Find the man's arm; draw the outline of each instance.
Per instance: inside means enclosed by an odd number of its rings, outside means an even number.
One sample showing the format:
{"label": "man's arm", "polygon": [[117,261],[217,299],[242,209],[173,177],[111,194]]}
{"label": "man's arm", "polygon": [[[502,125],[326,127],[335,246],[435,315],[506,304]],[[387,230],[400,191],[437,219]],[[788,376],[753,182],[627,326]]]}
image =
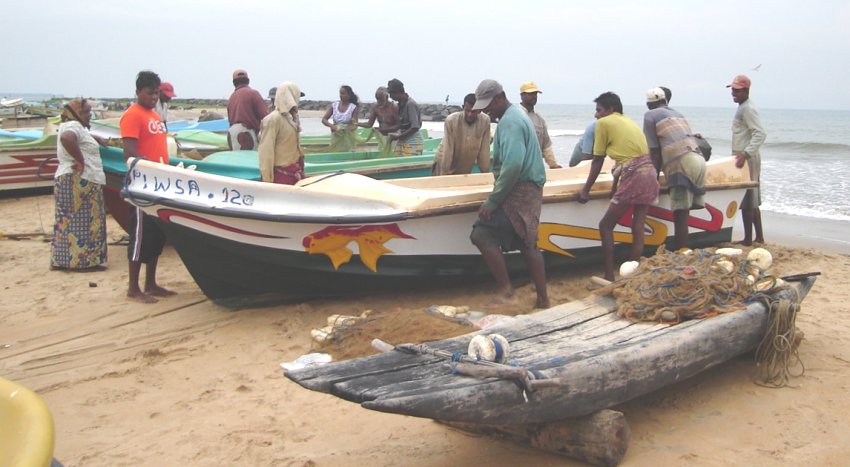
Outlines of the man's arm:
{"label": "man's arm", "polygon": [[373,109],[369,118],[366,122],[363,122],[356,124],[360,127],[367,128],[372,128],[377,118],[377,114],[373,107]]}
{"label": "man's arm", "polygon": [[138,152],[138,139],[127,137],[123,137],[123,150],[125,159],[128,159],[141,156]]}
{"label": "man's arm", "polygon": [[[510,128],[505,128],[506,132],[510,136],[504,139],[499,139],[503,144],[503,155],[498,177],[495,181],[493,191],[484,204],[489,210],[495,210],[504,200],[508,196],[519,179],[521,172],[523,159],[526,152],[526,146],[524,141],[520,135],[521,133],[516,124],[512,124]],[[500,133],[502,129],[500,126]]]}
{"label": "man's arm", "polygon": [[766,139],[766,133],[762,126],[759,114],[756,109],[750,106],[743,114],[743,120],[752,133],[749,143],[745,149],[746,157],[749,158],[753,155],[759,152],[760,148]]}
{"label": "man's arm", "polygon": [[455,153],[455,146],[454,121],[449,121],[452,119],[448,119],[444,124],[444,135],[440,145],[442,151],[441,158],[439,162],[439,170],[441,175],[449,174]]}
{"label": "man's arm", "polygon": [[486,124],[484,129],[484,133],[482,136],[477,160],[477,164],[481,172],[484,173],[489,171],[490,161],[490,146],[491,142],[490,131],[490,119],[485,114],[486,120]]}
{"label": "man's arm", "polygon": [[594,156],[586,182],[579,194],[578,202],[584,204],[589,200],[589,192],[599,175],[603,166],[605,156]]}
{"label": "man's arm", "polygon": [[562,168],[562,167],[556,160],[555,155],[553,149],[551,145],[550,145],[543,149],[542,150],[543,158],[546,163],[551,169]]}

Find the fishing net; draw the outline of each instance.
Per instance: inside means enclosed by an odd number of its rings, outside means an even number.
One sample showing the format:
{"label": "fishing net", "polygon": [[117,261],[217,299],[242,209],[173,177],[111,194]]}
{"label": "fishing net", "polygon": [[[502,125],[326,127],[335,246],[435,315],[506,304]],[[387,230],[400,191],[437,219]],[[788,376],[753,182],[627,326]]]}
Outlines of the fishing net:
{"label": "fishing net", "polygon": [[328,153],[349,152],[366,149],[389,154],[391,153],[391,145],[387,144],[387,138],[375,129],[359,129],[353,125],[339,125],[338,130],[331,135],[330,143],[326,145],[308,145],[307,152],[312,153]]}
{"label": "fishing net", "polygon": [[709,250],[693,250],[686,253],[668,252],[662,245],[653,257],[643,260],[633,274],[602,289],[601,293],[610,293],[617,299],[618,315],[637,321],[655,321],[665,323],[676,323],[689,319],[699,319],[742,310],[752,301],[762,301],[768,309],[768,320],[763,337],[755,352],[755,360],[757,364],[756,384],[774,388],[787,386],[791,377],[803,375],[805,368],[797,351],[804,334],[796,328],[795,320],[800,307],[800,298],[798,294],[791,299],[781,297],[776,292],[789,288],[785,282],[773,276],[766,276],[758,266],[744,257],[719,255]]}
{"label": "fishing net", "polygon": [[607,286],[605,292],[613,293],[618,305],[618,315],[637,321],[655,321],[667,323],[676,323],[684,320],[704,318],[741,310],[760,293],[772,287],[776,279],[763,275],[762,271],[744,257],[719,255],[708,249],[691,250],[686,253],[666,251],[662,244],[654,256],[643,260],[633,275]]}

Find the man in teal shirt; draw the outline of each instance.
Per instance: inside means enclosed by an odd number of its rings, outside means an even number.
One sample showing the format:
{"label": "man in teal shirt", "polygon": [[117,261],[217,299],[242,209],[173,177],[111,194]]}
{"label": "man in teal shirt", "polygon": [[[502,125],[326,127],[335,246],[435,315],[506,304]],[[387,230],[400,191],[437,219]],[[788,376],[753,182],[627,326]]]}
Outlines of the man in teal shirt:
{"label": "man in teal shirt", "polygon": [[536,289],[537,296],[535,308],[548,308],[550,304],[547,293],[543,256],[537,246],[539,220],[542,204],[542,189],[546,179],[541,150],[533,124],[525,112],[510,103],[507,99],[502,86],[496,81],[487,79],[482,81],[476,90],[476,102],[472,110],[482,110],[498,123],[493,143],[493,162],[494,186],[493,191],[479,209],[479,218],[473,226],[471,240],[481,252],[490,271],[497,283],[498,293],[487,306],[491,308],[514,305],[518,303],[511,284],[502,252],[519,250],[523,256]]}

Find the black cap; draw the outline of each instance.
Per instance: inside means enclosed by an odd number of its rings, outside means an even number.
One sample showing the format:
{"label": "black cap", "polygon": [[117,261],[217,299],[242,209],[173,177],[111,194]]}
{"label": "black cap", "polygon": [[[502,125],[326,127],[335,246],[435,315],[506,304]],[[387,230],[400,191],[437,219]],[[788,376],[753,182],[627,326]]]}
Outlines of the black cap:
{"label": "black cap", "polygon": [[387,90],[389,93],[398,92],[404,92],[404,86],[403,82],[395,78],[388,81]]}

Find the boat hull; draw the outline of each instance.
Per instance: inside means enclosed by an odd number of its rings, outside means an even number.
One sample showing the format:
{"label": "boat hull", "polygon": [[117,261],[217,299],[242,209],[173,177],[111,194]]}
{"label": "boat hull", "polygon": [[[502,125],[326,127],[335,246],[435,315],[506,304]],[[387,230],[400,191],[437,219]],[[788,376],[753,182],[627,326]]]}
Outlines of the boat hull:
{"label": "boat hull", "polygon": [[39,144],[27,143],[19,145],[11,145],[0,148],[0,191],[5,191],[29,189],[51,189],[54,184],[54,176],[58,166],[58,162],[56,158],[56,137],[47,137]]}
{"label": "boat hull", "polygon": [[[382,182],[351,174],[303,180],[300,187],[259,183],[190,172],[145,162],[143,170],[131,169],[130,202],[139,205],[160,224],[205,295],[223,304],[243,305],[253,300],[292,301],[417,286],[472,281],[489,275],[478,249],[468,239],[480,205],[491,189],[492,175],[486,174]],[[537,245],[545,254],[547,267],[551,269],[602,260],[597,224],[609,202],[604,186],[586,205],[574,201],[582,180],[574,177],[546,188]],[[739,201],[749,182],[708,191],[706,209],[691,212],[689,244],[695,247],[730,241]],[[647,255],[660,245],[673,240],[672,211],[653,206],[647,216],[645,242]],[[615,229],[618,256],[624,258],[631,243],[631,215],[627,212]],[[404,184],[474,183],[463,189],[434,188],[424,191]],[[523,273],[526,267],[517,252],[506,254],[511,273]],[[670,204],[665,191],[658,206]]]}

